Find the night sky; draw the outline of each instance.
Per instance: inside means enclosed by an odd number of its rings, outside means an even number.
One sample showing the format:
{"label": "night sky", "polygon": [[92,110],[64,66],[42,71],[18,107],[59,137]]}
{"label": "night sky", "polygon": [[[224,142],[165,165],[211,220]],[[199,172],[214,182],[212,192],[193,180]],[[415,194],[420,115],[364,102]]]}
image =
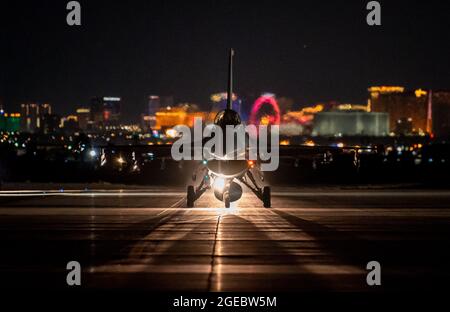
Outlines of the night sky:
{"label": "night sky", "polygon": [[66,1],[1,1],[1,35],[0,100],[7,110],[14,111],[25,101],[49,102],[61,114],[70,113],[75,107],[88,105],[90,98],[97,95],[122,96],[127,117],[137,116],[143,109],[146,97],[151,94],[174,95],[177,102],[193,101],[207,109],[209,94],[225,90],[228,47],[236,49],[235,90],[238,94],[258,94],[265,91],[293,98],[298,107],[322,101],[336,100],[344,102],[365,103],[367,96],[367,86],[381,84],[396,84],[414,88],[450,89],[450,1],[382,1],[382,27],[369,27],[366,23],[366,1],[319,1],[255,1],[251,0],[223,1],[215,0],[167,1],[80,1],[82,9],[82,26],[69,27],[66,23]]}

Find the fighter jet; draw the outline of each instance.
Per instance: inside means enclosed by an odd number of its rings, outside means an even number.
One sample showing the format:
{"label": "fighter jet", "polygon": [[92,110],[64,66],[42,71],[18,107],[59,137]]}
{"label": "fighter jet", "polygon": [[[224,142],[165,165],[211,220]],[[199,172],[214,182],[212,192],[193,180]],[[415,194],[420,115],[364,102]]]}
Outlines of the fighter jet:
{"label": "fighter jet", "polygon": [[[243,192],[241,184],[246,185],[263,203],[264,207],[269,208],[271,204],[270,186],[266,185],[259,161],[247,159],[242,160],[236,159],[226,159],[221,156],[210,159],[204,159],[195,170],[187,189],[186,203],[188,207],[193,207],[196,200],[206,191],[212,188],[215,196],[218,200],[223,201],[226,208],[230,208],[230,203],[240,199]],[[229,55],[228,74],[227,104],[225,109],[218,112],[214,120],[214,125],[222,129],[226,135],[226,126],[237,126],[242,123],[239,114],[232,107],[233,83],[233,64],[234,50],[230,49]],[[226,151],[228,154],[236,151]],[[227,137],[223,137],[224,143]]]}

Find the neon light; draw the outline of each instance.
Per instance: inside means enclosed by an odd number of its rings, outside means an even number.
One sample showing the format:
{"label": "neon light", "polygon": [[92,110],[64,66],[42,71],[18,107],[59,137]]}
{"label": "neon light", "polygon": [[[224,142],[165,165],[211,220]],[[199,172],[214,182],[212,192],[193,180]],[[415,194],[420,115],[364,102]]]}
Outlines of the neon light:
{"label": "neon light", "polygon": [[273,109],[275,114],[271,116],[268,117],[268,124],[277,125],[281,124],[280,123],[280,110],[278,104],[275,99],[276,98],[272,95],[264,95],[260,97],[255,101],[251,111],[250,120],[250,124],[254,124],[257,125],[261,122],[258,119],[257,114],[258,112],[264,104],[269,104]]}

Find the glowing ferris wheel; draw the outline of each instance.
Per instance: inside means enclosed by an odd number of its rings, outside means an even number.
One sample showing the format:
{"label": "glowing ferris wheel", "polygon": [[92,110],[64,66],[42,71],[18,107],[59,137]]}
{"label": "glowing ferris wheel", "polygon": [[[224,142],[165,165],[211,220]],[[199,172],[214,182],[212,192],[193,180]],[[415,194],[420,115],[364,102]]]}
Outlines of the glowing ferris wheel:
{"label": "glowing ferris wheel", "polygon": [[[256,99],[252,107],[249,122],[256,125],[262,124],[279,125],[281,117],[280,116],[280,111],[277,101],[276,103],[275,95],[271,94],[264,94]],[[271,108],[270,113],[264,113],[262,110],[264,106],[265,108],[268,104]]]}

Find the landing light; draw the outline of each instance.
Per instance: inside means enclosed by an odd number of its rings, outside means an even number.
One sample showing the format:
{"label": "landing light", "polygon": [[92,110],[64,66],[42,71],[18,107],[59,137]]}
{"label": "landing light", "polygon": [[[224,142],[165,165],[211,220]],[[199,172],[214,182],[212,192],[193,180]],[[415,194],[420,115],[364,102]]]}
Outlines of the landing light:
{"label": "landing light", "polygon": [[221,178],[222,177],[217,177],[214,181],[213,186],[214,190],[219,191],[217,192],[222,192],[224,190],[225,186],[225,179]]}

